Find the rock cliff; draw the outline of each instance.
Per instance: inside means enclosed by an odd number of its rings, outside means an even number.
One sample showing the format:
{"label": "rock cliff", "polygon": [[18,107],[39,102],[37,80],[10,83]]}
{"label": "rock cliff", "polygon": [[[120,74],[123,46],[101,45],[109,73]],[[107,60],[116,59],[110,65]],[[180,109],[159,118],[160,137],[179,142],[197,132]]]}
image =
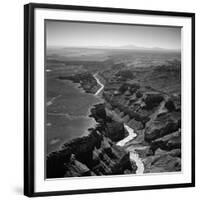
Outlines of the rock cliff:
{"label": "rock cliff", "polygon": [[56,152],[51,153],[47,158],[47,178],[71,177],[78,176],[107,175],[134,173],[136,172],[137,168],[135,163],[129,159],[129,153],[121,147],[116,146],[115,142],[123,139],[126,134],[124,129],[123,124],[116,122],[112,121],[106,114],[105,109],[103,103],[94,107],[91,112],[91,116],[93,116],[99,124],[95,129],[90,129],[90,134],[87,136],[75,139],[63,145],[62,149]]}

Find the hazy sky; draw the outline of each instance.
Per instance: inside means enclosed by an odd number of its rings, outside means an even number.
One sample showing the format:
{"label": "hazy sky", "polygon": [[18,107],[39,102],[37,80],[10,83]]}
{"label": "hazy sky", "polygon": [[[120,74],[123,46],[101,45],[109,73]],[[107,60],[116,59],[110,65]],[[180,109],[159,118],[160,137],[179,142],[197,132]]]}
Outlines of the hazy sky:
{"label": "hazy sky", "polygon": [[171,49],[181,49],[181,28],[173,27],[163,27],[147,26],[125,25],[102,24],[98,23],[85,23],[61,21],[46,21],[47,46],[61,46],[63,47],[74,46],[78,47],[83,46],[85,47],[90,46],[117,46],[134,45],[138,46],[151,48],[155,47]]}

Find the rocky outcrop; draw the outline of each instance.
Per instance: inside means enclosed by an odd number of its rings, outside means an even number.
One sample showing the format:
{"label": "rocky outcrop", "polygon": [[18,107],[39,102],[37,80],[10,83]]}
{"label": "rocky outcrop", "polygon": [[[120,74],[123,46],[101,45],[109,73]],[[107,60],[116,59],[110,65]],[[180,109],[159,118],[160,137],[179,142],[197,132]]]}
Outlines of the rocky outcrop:
{"label": "rocky outcrop", "polygon": [[91,117],[92,117],[98,122],[105,122],[109,120],[106,114],[105,107],[105,105],[103,104],[98,104],[94,106],[91,110],[90,118]]}
{"label": "rocky outcrop", "polygon": [[165,104],[166,109],[170,112],[177,110],[176,109],[176,108],[172,99],[169,99]]}
{"label": "rocky outcrop", "polygon": [[155,120],[146,127],[145,132],[145,139],[147,142],[151,142],[156,139],[159,138],[160,138],[166,135],[176,131],[180,128],[181,128],[181,117],[180,113],[175,112],[173,113],[165,113],[161,115],[158,115]]}
{"label": "rocky outcrop", "polygon": [[180,130],[165,136],[157,139],[152,142],[151,145],[151,150],[152,150],[154,154],[155,152],[158,148],[159,148],[166,151],[170,151],[174,149],[181,149],[181,134]]}
{"label": "rocky outcrop", "polygon": [[167,172],[171,172],[180,171],[181,169],[181,158],[176,156],[174,156],[174,151],[172,152],[167,152],[159,153],[155,155],[152,156],[148,156],[147,158],[142,161],[144,161],[145,169],[145,173],[150,173]]}
{"label": "rocky outcrop", "polygon": [[107,129],[106,136],[110,138],[112,141],[116,142],[123,139],[127,135],[125,130],[124,127],[123,123],[115,122],[117,121],[113,121],[109,123],[107,123]]}
{"label": "rocky outcrop", "polygon": [[149,144],[150,147],[146,153],[145,160],[144,158],[145,167],[145,171],[146,173],[161,172],[169,172],[180,171],[181,169],[181,124],[180,113],[175,112],[169,113],[168,112],[158,116],[153,122],[148,125],[150,126],[146,128],[145,133],[145,139]]}
{"label": "rocky outcrop", "polygon": [[86,73],[77,74],[69,76],[59,76],[58,79],[61,80],[70,80],[76,83],[79,83],[84,90],[84,91],[88,93],[92,93],[94,94],[99,88],[99,86],[95,79],[91,73],[85,72]]}
{"label": "rocky outcrop", "polygon": [[101,124],[101,126],[97,128],[99,129],[103,129],[104,132],[106,137],[110,138],[112,141],[116,142],[123,139],[127,134],[124,128],[124,127],[123,123],[118,122],[113,120],[109,117],[107,115],[105,109],[105,105],[103,104],[97,104],[99,105],[95,105],[94,108],[91,109],[91,115],[89,115],[95,119],[95,120]]}
{"label": "rocky outcrop", "polygon": [[145,104],[145,106],[144,104],[145,109],[149,110],[152,109],[160,104],[164,99],[162,95],[158,93],[147,93],[146,95],[145,93],[145,98],[143,100]]}

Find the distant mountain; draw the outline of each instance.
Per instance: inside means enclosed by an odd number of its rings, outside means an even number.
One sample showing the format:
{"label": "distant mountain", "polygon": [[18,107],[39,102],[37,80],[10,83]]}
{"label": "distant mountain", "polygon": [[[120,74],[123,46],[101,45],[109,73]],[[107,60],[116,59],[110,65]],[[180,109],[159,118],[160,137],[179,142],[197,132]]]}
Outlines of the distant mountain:
{"label": "distant mountain", "polygon": [[131,50],[148,51],[174,51],[178,52],[176,51],[182,51],[179,49],[170,49],[158,47],[145,47],[133,45],[124,45],[122,46],[71,46],[65,47],[67,46],[63,46],[57,47],[59,46],[53,46],[55,47],[51,46],[47,47],[49,50],[52,49],[90,49],[107,50],[112,50],[110,49],[118,50],[116,49],[123,50]]}
{"label": "distant mountain", "polygon": [[180,49],[171,49],[156,47],[145,47],[133,45],[123,45],[125,46],[121,46],[117,48],[123,49],[138,50],[143,50],[148,51],[146,50],[153,51],[180,51]]}

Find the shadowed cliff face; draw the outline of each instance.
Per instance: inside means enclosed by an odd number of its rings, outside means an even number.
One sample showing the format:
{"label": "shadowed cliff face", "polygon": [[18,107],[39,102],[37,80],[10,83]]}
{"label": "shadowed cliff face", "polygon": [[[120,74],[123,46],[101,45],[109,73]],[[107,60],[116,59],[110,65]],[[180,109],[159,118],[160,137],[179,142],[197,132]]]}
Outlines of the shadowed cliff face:
{"label": "shadowed cliff face", "polygon": [[97,104],[99,105],[95,105],[93,109],[91,109],[91,117],[94,117],[96,121],[100,123],[102,128],[103,128],[104,134],[105,136],[109,138],[113,141],[116,142],[123,139],[123,138],[127,136],[127,132],[125,131],[123,123],[118,122],[113,120],[109,117],[107,115],[105,109],[105,105],[103,104]]}
{"label": "shadowed cliff face", "polygon": [[47,157],[47,178],[71,177],[78,176],[106,175],[123,174],[131,173],[135,173],[137,168],[135,163],[131,162],[129,158],[129,153],[121,147],[115,145],[114,141],[118,141],[126,135],[124,129],[123,124],[113,121],[107,117],[105,110],[104,105],[100,104],[101,105],[97,105],[92,109],[91,114],[100,124],[94,129],[89,130],[91,133],[87,136],[75,139],[65,144],[60,151],[52,153]]}

